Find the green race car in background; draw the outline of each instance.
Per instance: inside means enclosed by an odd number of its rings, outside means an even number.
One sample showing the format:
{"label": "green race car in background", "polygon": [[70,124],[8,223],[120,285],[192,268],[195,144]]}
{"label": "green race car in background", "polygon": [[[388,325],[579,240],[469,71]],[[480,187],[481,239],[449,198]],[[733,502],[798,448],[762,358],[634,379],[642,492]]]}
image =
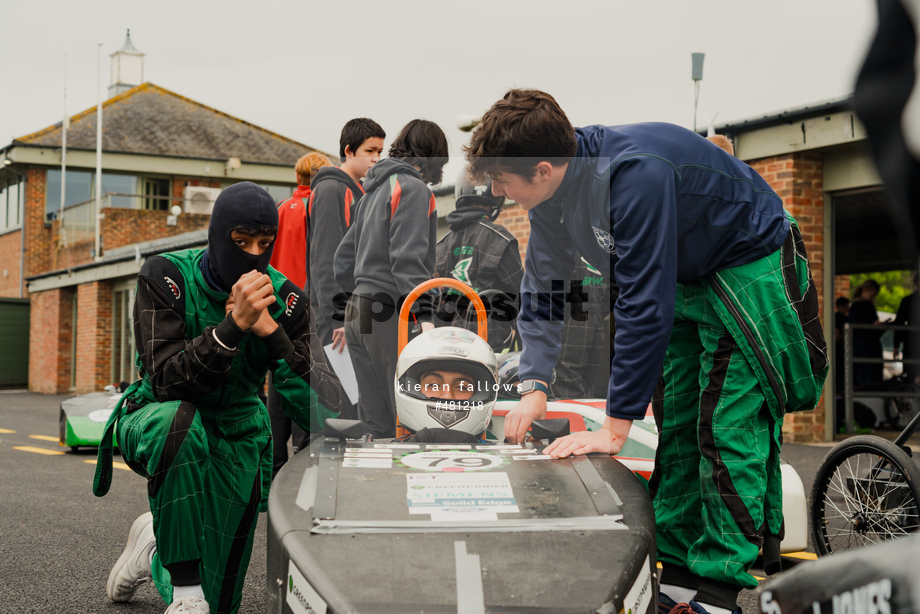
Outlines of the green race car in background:
{"label": "green race car in background", "polygon": [[97,447],[101,441],[107,421],[113,409],[121,397],[121,393],[113,386],[107,386],[106,392],[98,392],[81,395],[62,401],[60,406],[59,423],[59,440],[61,446],[70,447],[72,451],[76,451],[81,447]]}

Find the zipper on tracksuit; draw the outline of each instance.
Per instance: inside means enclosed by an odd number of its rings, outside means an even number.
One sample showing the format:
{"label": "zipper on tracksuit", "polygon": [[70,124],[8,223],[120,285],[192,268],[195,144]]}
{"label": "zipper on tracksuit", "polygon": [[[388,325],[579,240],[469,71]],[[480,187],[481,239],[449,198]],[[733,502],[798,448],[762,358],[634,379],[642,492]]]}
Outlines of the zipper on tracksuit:
{"label": "zipper on tracksuit", "polygon": [[762,368],[779,405],[779,415],[783,415],[785,411],[782,390],[771,369],[762,350],[755,337],[754,333],[743,318],[736,305],[732,302],[727,293],[718,281],[717,273],[705,279],[736,321]]}

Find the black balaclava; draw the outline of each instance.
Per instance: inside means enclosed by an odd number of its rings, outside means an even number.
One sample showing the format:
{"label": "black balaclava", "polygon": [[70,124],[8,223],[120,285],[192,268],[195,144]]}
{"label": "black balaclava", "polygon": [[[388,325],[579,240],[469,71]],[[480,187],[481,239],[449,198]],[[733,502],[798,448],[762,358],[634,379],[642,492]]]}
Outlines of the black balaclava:
{"label": "black balaclava", "polygon": [[231,240],[231,231],[240,226],[257,228],[270,227],[277,229],[279,222],[278,212],[273,199],[265,189],[251,182],[241,182],[222,190],[215,202],[212,212],[208,230],[208,245],[202,260],[202,271],[211,286],[228,293],[241,276],[253,269],[265,274],[271,258],[274,244],[262,254],[258,256],[246,253]]}

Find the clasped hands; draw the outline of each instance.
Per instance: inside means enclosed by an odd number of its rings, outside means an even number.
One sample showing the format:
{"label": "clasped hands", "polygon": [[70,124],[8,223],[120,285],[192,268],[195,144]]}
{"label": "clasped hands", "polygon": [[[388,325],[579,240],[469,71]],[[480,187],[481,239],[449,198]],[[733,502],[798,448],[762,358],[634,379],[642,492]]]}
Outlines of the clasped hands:
{"label": "clasped hands", "polygon": [[270,314],[268,308],[276,302],[270,277],[266,274],[253,270],[240,277],[231,289],[230,295],[225,304],[225,311],[241,329],[250,331],[261,337],[269,336],[277,329],[278,325]]}

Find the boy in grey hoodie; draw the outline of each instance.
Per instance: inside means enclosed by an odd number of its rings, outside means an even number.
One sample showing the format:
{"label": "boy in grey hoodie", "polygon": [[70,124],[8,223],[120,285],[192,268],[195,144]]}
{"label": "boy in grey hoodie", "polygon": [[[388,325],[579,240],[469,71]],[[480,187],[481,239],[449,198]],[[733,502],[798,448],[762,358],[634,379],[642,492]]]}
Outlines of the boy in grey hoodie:
{"label": "boy in grey hoodie", "polygon": [[[448,145],[444,133],[436,124],[423,120],[414,120],[405,126],[390,148],[389,157],[373,166],[367,174],[365,185],[366,193],[347,233],[336,251],[334,263],[335,279],[344,292],[351,294],[345,313],[345,336],[359,384],[358,418],[370,426],[375,437],[395,437],[396,420],[394,381],[397,353],[398,311],[404,299],[417,285],[434,277],[437,221],[434,196],[427,185],[440,183],[443,166],[448,162]],[[423,330],[433,329],[433,299],[428,295],[418,299],[413,311]]]}

